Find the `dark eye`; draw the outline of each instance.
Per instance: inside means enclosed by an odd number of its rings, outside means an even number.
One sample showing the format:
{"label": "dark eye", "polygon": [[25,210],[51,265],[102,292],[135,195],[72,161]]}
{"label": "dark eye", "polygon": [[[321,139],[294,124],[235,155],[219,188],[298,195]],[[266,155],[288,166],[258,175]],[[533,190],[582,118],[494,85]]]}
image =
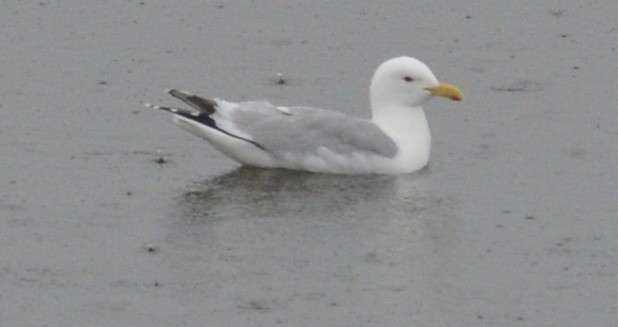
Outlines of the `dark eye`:
{"label": "dark eye", "polygon": [[407,76],[405,78],[404,76],[404,81],[409,82],[411,82],[415,80],[411,77]]}

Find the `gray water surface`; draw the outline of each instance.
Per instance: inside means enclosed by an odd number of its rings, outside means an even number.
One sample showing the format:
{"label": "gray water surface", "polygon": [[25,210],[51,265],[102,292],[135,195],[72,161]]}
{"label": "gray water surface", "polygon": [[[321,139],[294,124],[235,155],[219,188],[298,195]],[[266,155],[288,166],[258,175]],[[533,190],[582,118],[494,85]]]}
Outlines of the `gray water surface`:
{"label": "gray water surface", "polygon": [[[119,1],[91,2],[69,1],[8,1],[0,5],[0,113],[0,186],[0,325],[15,326],[614,326],[618,318],[618,232],[616,196],[618,192],[618,119],[614,95],[617,83],[618,7],[614,1],[521,3],[509,1],[488,5],[482,1],[433,1],[424,3],[359,1],[308,4],[301,1],[212,1]],[[235,101],[265,98],[276,104],[316,106],[368,117],[368,84],[377,64],[398,55],[412,55],[427,63],[439,79],[458,85],[467,95],[462,103],[434,100],[425,105],[434,140],[429,168],[418,173],[399,176],[337,176],[288,171],[242,168],[199,139],[174,126],[166,114],[143,108],[141,102],[178,104],[163,92],[172,87]],[[285,85],[276,85],[277,72],[286,77]]]}

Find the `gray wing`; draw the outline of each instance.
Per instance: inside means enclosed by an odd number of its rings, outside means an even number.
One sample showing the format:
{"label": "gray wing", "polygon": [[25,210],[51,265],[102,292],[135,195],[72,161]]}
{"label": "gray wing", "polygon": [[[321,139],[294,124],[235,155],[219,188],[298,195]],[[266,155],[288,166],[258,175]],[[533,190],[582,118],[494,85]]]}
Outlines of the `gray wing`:
{"label": "gray wing", "polygon": [[334,112],[314,108],[302,107],[276,107],[266,102],[245,102],[237,104],[240,110],[235,110],[231,118],[236,127],[250,135],[252,140],[259,144],[266,150],[276,155],[312,153],[323,147],[333,152],[346,155],[355,152],[373,154],[386,157],[394,157],[397,152],[397,145],[380,128],[369,120],[357,118]]}

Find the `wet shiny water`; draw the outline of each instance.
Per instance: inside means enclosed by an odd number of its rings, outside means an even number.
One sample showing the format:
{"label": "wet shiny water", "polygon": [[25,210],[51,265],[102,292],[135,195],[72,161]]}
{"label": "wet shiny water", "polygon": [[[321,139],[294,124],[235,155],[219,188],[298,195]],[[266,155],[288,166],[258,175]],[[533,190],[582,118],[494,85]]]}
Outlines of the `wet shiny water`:
{"label": "wet shiny water", "polygon": [[[503,3],[489,7],[478,1],[415,4],[366,2],[319,4],[286,1],[269,5],[243,1],[231,3],[186,2],[5,2],[0,13],[2,52],[0,59],[0,149],[0,319],[3,324],[25,326],[103,325],[314,326],[613,326],[618,317],[617,242],[618,119],[614,100],[616,43],[614,2],[537,4]],[[338,176],[287,171],[240,168],[201,140],[172,125],[167,115],[143,108],[141,102],[176,104],[162,90],[173,87],[232,100],[267,99],[276,104],[318,106],[366,117],[368,82],[376,65],[391,56],[410,54],[430,64],[438,78],[460,86],[467,96],[462,103],[432,100],[426,109],[434,140],[429,169],[405,176]],[[281,72],[287,83],[274,83]]]}

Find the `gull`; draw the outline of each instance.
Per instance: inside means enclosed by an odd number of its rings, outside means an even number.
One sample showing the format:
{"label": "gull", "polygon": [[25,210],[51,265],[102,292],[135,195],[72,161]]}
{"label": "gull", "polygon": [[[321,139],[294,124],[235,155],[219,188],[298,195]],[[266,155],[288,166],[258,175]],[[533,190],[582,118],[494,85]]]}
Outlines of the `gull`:
{"label": "gull", "polygon": [[266,101],[230,102],[215,98],[208,99],[184,91],[172,89],[167,93],[189,105],[187,109],[147,104],[146,106],[171,113],[176,124],[188,131],[206,140],[222,153],[243,165],[267,168],[281,168],[326,173],[349,174],[403,174],[418,171],[428,164],[431,147],[431,136],[429,126],[422,105],[431,98],[437,96],[459,101],[464,97],[460,88],[439,81],[425,64],[415,58],[403,56],[384,61],[376,70],[370,84],[370,98],[371,118],[364,119],[322,109],[300,106],[276,106]]}

